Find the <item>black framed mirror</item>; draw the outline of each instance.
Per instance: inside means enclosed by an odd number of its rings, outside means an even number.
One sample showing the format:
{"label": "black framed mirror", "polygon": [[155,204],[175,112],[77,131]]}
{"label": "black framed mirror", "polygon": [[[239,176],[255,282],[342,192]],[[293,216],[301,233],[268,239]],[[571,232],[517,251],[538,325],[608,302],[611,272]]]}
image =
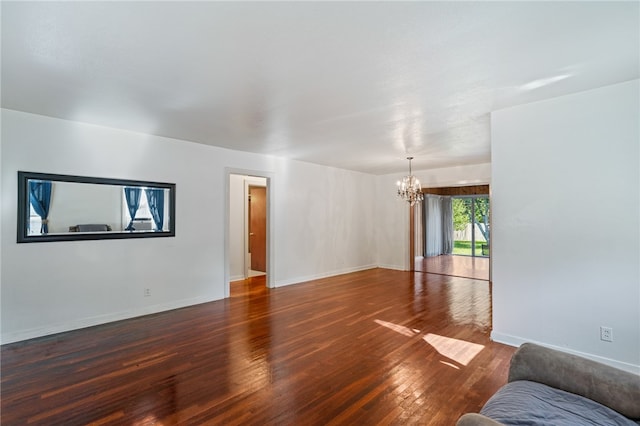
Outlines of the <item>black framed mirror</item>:
{"label": "black framed mirror", "polygon": [[83,240],[166,237],[175,237],[175,184],[156,182],[41,173],[18,171],[18,204],[17,243]]}

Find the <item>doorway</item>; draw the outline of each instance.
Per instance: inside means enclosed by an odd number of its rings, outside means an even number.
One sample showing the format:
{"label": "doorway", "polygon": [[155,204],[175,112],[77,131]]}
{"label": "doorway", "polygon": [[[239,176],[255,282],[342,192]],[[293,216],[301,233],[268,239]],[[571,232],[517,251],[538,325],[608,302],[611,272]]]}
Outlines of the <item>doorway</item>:
{"label": "doorway", "polygon": [[416,255],[413,266],[415,271],[485,280],[491,280],[490,245],[490,201],[488,184],[467,187],[425,188],[425,202],[415,208],[415,216],[414,247]]}
{"label": "doorway", "polygon": [[267,173],[256,172],[233,169],[225,169],[226,177],[225,216],[225,297],[230,297],[230,282],[261,278],[262,286],[273,287],[272,250],[272,212],[271,193],[272,177]]}

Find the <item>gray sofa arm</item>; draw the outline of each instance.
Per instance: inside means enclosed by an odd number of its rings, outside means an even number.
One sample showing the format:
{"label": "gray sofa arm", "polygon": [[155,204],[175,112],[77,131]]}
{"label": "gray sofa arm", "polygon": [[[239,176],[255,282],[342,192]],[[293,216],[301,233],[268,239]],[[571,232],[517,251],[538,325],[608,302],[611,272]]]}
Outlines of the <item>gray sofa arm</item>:
{"label": "gray sofa arm", "polygon": [[570,354],[529,343],[524,343],[514,354],[511,360],[508,381],[525,380],[533,381],[583,396],[600,403],[631,419],[640,419],[640,375],[628,372],[587,359]]}
{"label": "gray sofa arm", "polygon": [[480,414],[472,413],[468,413],[460,417],[455,426],[503,426],[502,424],[492,419],[487,417]]}

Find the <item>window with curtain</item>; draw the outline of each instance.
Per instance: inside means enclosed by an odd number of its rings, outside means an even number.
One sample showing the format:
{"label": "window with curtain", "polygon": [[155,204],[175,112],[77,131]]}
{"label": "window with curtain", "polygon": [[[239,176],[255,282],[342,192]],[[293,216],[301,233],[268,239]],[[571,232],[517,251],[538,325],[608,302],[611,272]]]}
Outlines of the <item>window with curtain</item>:
{"label": "window with curtain", "polygon": [[128,205],[126,191],[123,192],[123,200],[122,217],[123,223],[129,224],[125,230],[135,230],[140,231],[159,230],[168,231],[169,222],[167,216],[169,199],[165,194],[167,190],[162,188],[138,188],[140,191],[138,198],[138,205],[133,218],[131,216],[132,208]]}
{"label": "window with curtain", "polygon": [[424,220],[423,224],[424,234],[424,255],[428,257],[446,254],[451,254],[453,249],[453,219],[451,197],[443,196],[426,195],[423,201],[423,206],[424,212],[423,216]]}

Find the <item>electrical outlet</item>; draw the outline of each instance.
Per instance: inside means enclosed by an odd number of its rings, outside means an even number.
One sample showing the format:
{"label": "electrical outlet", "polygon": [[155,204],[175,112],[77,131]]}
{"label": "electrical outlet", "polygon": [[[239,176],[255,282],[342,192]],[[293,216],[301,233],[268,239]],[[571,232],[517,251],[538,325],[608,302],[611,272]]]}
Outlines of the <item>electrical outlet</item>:
{"label": "electrical outlet", "polygon": [[151,289],[149,288],[145,288],[144,291],[144,297],[148,297],[151,296]]}
{"label": "electrical outlet", "polygon": [[613,333],[612,328],[603,326],[601,326],[600,329],[600,338],[602,341],[611,342],[613,341]]}

